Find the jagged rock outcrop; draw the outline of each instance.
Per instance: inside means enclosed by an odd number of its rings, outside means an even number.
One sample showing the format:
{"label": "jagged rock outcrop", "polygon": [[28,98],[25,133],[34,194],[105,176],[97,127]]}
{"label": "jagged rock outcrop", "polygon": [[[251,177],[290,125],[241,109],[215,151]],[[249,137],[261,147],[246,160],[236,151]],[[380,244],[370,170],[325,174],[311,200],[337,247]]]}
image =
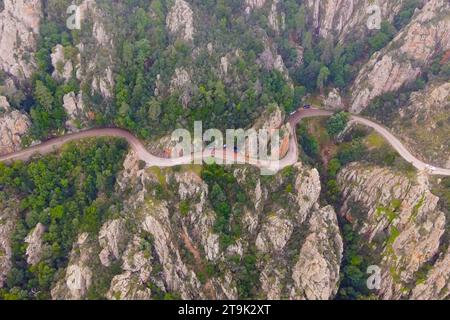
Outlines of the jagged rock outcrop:
{"label": "jagged rock outcrop", "polygon": [[77,131],[82,119],[85,117],[85,112],[84,108],[82,92],[80,92],[77,96],[73,91],[63,96],[63,106],[68,116],[68,119],[65,124],[68,129],[72,131]]}
{"label": "jagged rock outcrop", "polygon": [[[135,180],[139,178],[142,178],[143,174],[143,168],[139,168],[139,159],[136,153],[132,149],[127,155],[124,161],[123,166],[124,169],[121,173],[121,179],[118,179],[117,183],[120,190],[123,193],[126,189],[128,184],[132,183],[136,183]],[[143,201],[143,197],[140,201],[141,202]]]}
{"label": "jagged rock outcrop", "polygon": [[272,104],[266,108],[266,109],[256,121],[252,128],[256,130],[266,129],[267,130],[279,129],[284,123],[285,116],[285,112],[276,104]]}
{"label": "jagged rock outcrop", "polygon": [[111,67],[107,67],[104,72],[103,76],[94,78],[92,85],[93,89],[100,93],[106,98],[111,98],[114,85],[113,73]]}
{"label": "jagged rock outcrop", "polygon": [[267,0],[245,0],[245,4],[251,9],[259,9],[263,7],[265,5],[266,1]]}
{"label": "jagged rock outcrop", "polygon": [[0,112],[4,112],[9,111],[10,107],[9,103],[8,102],[6,97],[2,96],[0,96]]}
{"label": "jagged rock outcrop", "polygon": [[71,59],[67,59],[65,55],[64,48],[62,45],[58,44],[53,49],[51,56],[51,60],[54,71],[52,75],[55,79],[60,80],[67,82],[72,76],[74,69],[73,63],[72,63]]}
{"label": "jagged rock outcrop", "polygon": [[350,35],[355,36],[360,36],[365,34],[369,31],[367,27],[367,21],[370,15],[367,11],[370,6],[375,4],[379,6],[381,15],[381,19],[385,20],[392,21],[394,17],[400,10],[402,6],[402,1],[382,0],[374,2],[366,0],[308,0],[305,2],[307,11],[312,19],[312,24],[314,29],[318,30],[319,35],[324,38],[333,37],[337,40],[341,41]]}
{"label": "jagged rock outcrop", "polygon": [[[236,77],[235,72],[236,72],[233,67],[233,66],[242,56],[242,51],[239,49],[237,49],[232,51],[221,57],[220,62],[219,70],[221,75],[224,79],[226,83],[232,83],[235,79],[232,77]],[[234,72],[229,72],[232,71]]]}
{"label": "jagged rock outcrop", "polygon": [[340,110],[344,109],[345,106],[342,100],[342,98],[338,89],[334,88],[328,93],[328,94],[324,100],[323,99],[323,104],[326,109],[331,109]]}
{"label": "jagged rock outcrop", "polygon": [[99,233],[99,243],[102,248],[99,257],[102,265],[107,267],[110,266],[112,261],[120,258],[126,238],[126,233],[125,222],[119,218],[115,220],[109,221],[102,226]]}
{"label": "jagged rock outcrop", "polygon": [[264,69],[269,71],[276,70],[282,73],[287,77],[288,72],[283,60],[281,56],[273,51],[271,48],[267,47],[266,48],[261,54],[258,59],[258,62]]}
{"label": "jagged rock outcrop", "polygon": [[328,206],[314,212],[308,223],[308,235],[300,250],[299,259],[294,267],[292,277],[294,281],[294,287],[291,293],[291,298],[297,299],[318,300],[325,300],[333,298],[336,294],[338,289],[340,266],[343,254],[343,242],[340,233],[336,213],[332,207]]}
{"label": "jagged rock outcrop", "polygon": [[245,12],[248,16],[249,15],[255,10],[260,9],[265,6],[266,0],[245,0],[244,7],[245,5]]}
{"label": "jagged rock outcrop", "polygon": [[[282,177],[277,175],[268,187],[257,180],[255,190],[249,194],[254,201],[256,212],[247,214],[247,219],[251,218],[251,225],[255,227],[247,227],[248,232],[253,233],[257,232],[255,244],[258,251],[263,255],[270,258],[259,261],[258,268],[261,272],[260,277],[261,295],[270,299],[333,299],[338,289],[339,271],[342,258],[342,241],[339,231],[336,214],[331,207],[319,209],[317,202],[321,191],[320,180],[317,170],[304,168],[300,163],[293,167],[293,194],[287,196],[285,208],[273,203],[271,196],[278,189],[280,184],[286,183]],[[235,175],[244,185],[249,174],[243,170],[238,169]],[[305,268],[314,271],[307,274],[301,274]],[[286,252],[294,252],[299,254],[291,257]],[[266,205],[270,208],[268,212]]]}
{"label": "jagged rock outcrop", "polygon": [[151,291],[149,288],[145,288],[141,283],[142,289],[137,285],[141,281],[131,272],[125,272],[125,273],[114,277],[111,283],[111,287],[108,293],[107,298],[110,300],[150,300],[151,296]]}
{"label": "jagged rock outcrop", "polygon": [[418,300],[441,300],[448,299],[450,292],[450,249],[445,253],[441,256],[434,265],[431,271],[429,271],[425,280],[424,280],[415,287],[412,292],[411,299]]}
{"label": "jagged rock outcrop", "polygon": [[292,81],[290,77],[289,72],[282,57],[279,53],[277,48],[264,30],[258,28],[256,31],[258,36],[261,40],[264,46],[264,51],[257,57],[256,63],[263,69],[269,71],[275,70],[283,74],[284,77],[288,84],[292,86]]}
{"label": "jagged rock outcrop", "polygon": [[27,261],[28,264],[33,266],[40,262],[42,255],[44,247],[42,241],[42,237],[45,231],[45,226],[39,222],[36,226],[29,234],[26,238],[24,242],[28,244],[26,251]]}
{"label": "jagged rock outcrop", "polygon": [[[154,247],[153,253],[142,252],[136,243],[137,239],[132,240],[122,258],[124,262],[122,268],[125,272],[114,279],[110,290],[109,297],[114,299],[114,293],[126,297],[146,298],[150,293],[146,288],[145,283],[149,280],[165,292],[179,292],[184,299],[197,299],[205,297],[201,290],[202,286],[194,272],[183,262],[178,246],[181,231],[175,232],[169,216],[168,203],[155,200],[152,186],[161,182],[160,174],[155,175],[153,171],[139,169],[139,164],[131,154],[126,162],[126,169],[119,181],[119,185],[125,186],[130,184],[140,192],[135,192],[130,201],[134,206],[125,214],[134,216],[135,212],[139,212],[139,218],[133,218],[135,226],[140,232],[151,236]],[[205,207],[207,188],[200,178],[192,173],[186,172],[163,178],[173,180],[177,186],[177,191],[180,201],[190,201],[192,205],[189,213],[190,223],[194,224],[201,242],[207,247],[210,242],[210,221],[208,213]],[[157,278],[150,278],[150,273],[154,262],[163,269]],[[216,245],[209,245],[210,249],[205,250],[208,257],[213,259]],[[197,198],[199,203],[192,202],[192,198]],[[135,281],[136,277],[140,279],[137,286]],[[135,284],[130,288],[129,283]]]}
{"label": "jagged rock outcrop", "polygon": [[97,92],[107,99],[112,98],[115,81],[112,66],[114,65],[115,49],[115,44],[111,34],[108,31],[110,21],[106,18],[106,14],[97,6],[93,0],[85,0],[80,4],[79,8],[82,24],[90,20],[92,23],[92,37],[82,38],[80,43],[76,46],[78,51],[77,62],[75,66],[77,79],[82,82],[88,82],[92,89],[92,93]]}
{"label": "jagged rock outcrop", "polygon": [[298,44],[293,41],[291,41],[290,44],[294,49],[296,53],[296,58],[293,66],[296,68],[300,67],[304,62],[304,48]]}
{"label": "jagged rock outcrop", "polygon": [[450,123],[448,119],[450,112],[450,83],[443,81],[432,81],[422,90],[412,93],[408,102],[405,106],[401,106],[398,115],[393,118],[391,128],[394,133],[402,138],[402,139],[415,154],[420,156],[424,161],[442,167],[450,167],[450,141],[448,138],[450,134]]}
{"label": "jagged rock outcrop", "polygon": [[195,172],[187,172],[180,174],[176,174],[174,178],[178,185],[178,196],[181,201],[188,201],[191,203],[189,213],[188,212],[189,218],[185,222],[186,226],[183,231],[186,234],[185,241],[188,246],[191,239],[188,239],[188,229],[190,228],[195,229],[195,233],[201,244],[205,253],[205,258],[209,261],[216,261],[219,257],[220,251],[219,240],[219,236],[212,231],[215,219],[214,214],[207,205],[208,193],[208,186]]}
{"label": "jagged rock outcrop", "polygon": [[380,255],[378,264],[382,271],[381,287],[377,294],[384,299],[394,299],[407,298],[411,291],[410,287],[416,283],[416,273],[427,264],[431,262],[440,249],[441,239],[445,230],[446,221],[445,214],[439,210],[438,205],[439,198],[431,193],[423,176],[418,177],[416,181],[388,169],[355,163],[350,165],[342,170],[338,177],[338,182],[343,192],[344,203],[341,214],[347,217],[352,223],[357,232],[365,237],[373,251],[373,255]]}
{"label": "jagged rock outcrop", "polygon": [[171,291],[180,292],[183,299],[201,298],[204,297],[200,290],[201,284],[194,272],[191,271],[182,260],[174,238],[167,207],[163,205],[147,204],[143,209],[147,215],[143,223],[143,229],[151,234],[155,240],[155,250],[158,256],[163,269],[164,278],[167,285],[167,289]]}
{"label": "jagged rock outcrop", "polygon": [[79,236],[72,250],[68,266],[62,279],[58,281],[54,288],[51,291],[51,295],[54,300],[79,300],[85,298],[86,295],[92,283],[94,275],[90,266],[93,259],[93,244],[88,233],[84,233]]}
{"label": "jagged rock outcrop", "polygon": [[272,3],[270,11],[268,17],[268,22],[271,28],[277,33],[285,29],[285,13],[280,11],[278,7],[280,1],[278,0],[273,0]]}
{"label": "jagged rock outcrop", "polygon": [[386,48],[374,54],[370,60],[360,71],[351,90],[352,94],[351,112],[358,113],[366,108],[372,99],[384,93],[397,90],[407,83],[414,81],[421,72],[430,62],[435,54],[450,49],[450,2],[443,0],[429,0],[420,11],[415,14],[409,25],[402,30]]}
{"label": "jagged rock outcrop", "polygon": [[228,59],[225,55],[225,57],[222,57],[220,61],[220,66],[221,72],[225,75],[227,75],[229,66],[230,64]]}
{"label": "jagged rock outcrop", "polygon": [[[250,201],[242,209],[242,218],[235,219],[233,223],[242,224],[240,236],[226,244],[216,225],[219,213],[214,211],[209,198],[209,185],[202,179],[196,166],[183,167],[178,170],[141,167],[132,151],[125,161],[124,170],[118,178],[118,189],[127,196],[120,217],[105,223],[98,234],[98,251],[94,240],[83,234],[74,246],[67,269],[52,291],[52,297],[56,299],[84,299],[96,275],[95,261],[102,262],[104,267],[112,266],[113,261],[121,263],[121,270],[113,276],[105,297],[109,299],[141,299],[160,298],[164,295],[171,294],[184,299],[238,299],[243,261],[254,256],[255,265],[251,267],[258,271],[254,285],[256,295],[272,299],[332,299],[337,291],[337,282],[342,254],[342,241],[339,236],[336,215],[331,207],[320,209],[317,202],[321,191],[320,180],[317,170],[304,167],[300,163],[289,170],[265,180],[259,176],[259,170],[249,167],[228,169]],[[304,267],[315,271],[308,275],[302,273]],[[284,197],[282,201],[275,200],[275,194]],[[276,115],[277,122],[283,121],[281,115]],[[238,209],[237,204],[232,204],[233,212]]]}
{"label": "jagged rock outcrop", "polygon": [[177,91],[181,93],[181,99],[182,105],[186,108],[190,102],[191,82],[191,77],[189,71],[182,67],[180,68],[176,68],[173,76],[170,83],[170,92],[174,92]]}
{"label": "jagged rock outcrop", "polygon": [[123,261],[122,268],[125,272],[114,277],[111,282],[111,286],[107,294],[107,298],[111,300],[149,300],[151,297],[151,291],[146,284],[150,279],[152,268],[152,258],[150,250],[141,250],[143,239],[138,236],[135,236],[132,242],[130,242],[122,257]]}
{"label": "jagged rock outcrop", "polygon": [[31,124],[28,116],[21,112],[17,110],[13,110],[10,106],[8,102],[4,96],[0,96],[0,155],[6,154],[20,150],[21,146],[21,137],[27,133],[29,128]]}
{"label": "jagged rock outcrop", "polygon": [[175,0],[175,4],[171,7],[166,19],[166,24],[169,31],[173,34],[179,34],[180,38],[186,41],[193,41],[194,32],[193,11],[187,2],[183,0]]}
{"label": "jagged rock outcrop", "polygon": [[[303,171],[303,174],[298,176],[295,181],[296,202],[299,207],[299,209],[297,218],[301,224],[307,219],[307,215],[313,207],[318,201],[320,196],[321,188],[320,177],[319,172],[315,169]],[[296,167],[301,168],[301,164],[297,164]]]}
{"label": "jagged rock outcrop", "polygon": [[[140,168],[137,160],[130,154],[125,162],[125,169],[118,180],[118,187],[130,194],[121,214],[128,227],[122,230],[125,250],[115,250],[120,232],[110,226],[116,219],[103,225],[99,238],[101,247],[107,249],[116,260],[121,260],[122,272],[114,276],[106,297],[110,299],[152,299],[155,293],[148,288],[157,288],[163,293],[174,293],[185,299],[238,299],[237,281],[240,276],[233,271],[234,257],[246,258],[250,247],[256,247],[258,251],[272,258],[259,260],[255,266],[261,271],[260,285],[255,283],[262,295],[271,298],[332,298],[337,290],[333,271],[340,269],[341,246],[334,233],[336,216],[328,207],[318,211],[317,201],[320,194],[320,181],[316,170],[306,169],[300,163],[294,167],[290,178],[280,173],[269,184],[258,178],[258,169],[249,167],[233,169],[233,174],[253,202],[245,210],[253,220],[254,227],[247,226],[244,217],[242,238],[224,247],[220,236],[214,229],[217,213],[213,211],[210,203],[208,186],[200,177],[195,169],[167,170]],[[303,247],[308,248],[311,259],[322,261],[324,255],[334,257],[316,273],[316,279],[323,270],[322,277],[328,281],[315,295],[300,296],[300,288],[285,283],[293,283],[295,261],[291,261],[290,252],[297,252]],[[287,185],[286,179],[292,179],[292,194],[288,195],[286,208],[274,203],[270,196]],[[292,240],[297,233],[308,235],[315,234],[315,242],[307,246],[303,240]],[[223,266],[223,272],[205,277],[206,264]],[[313,280],[300,275],[297,282],[303,288],[314,286]],[[87,266],[72,257],[67,272]],[[160,199],[161,189],[170,188],[172,196],[164,200]],[[324,232],[324,238],[319,237],[319,232]],[[106,233],[114,234],[111,239]],[[317,246],[316,252],[310,245]]]}
{"label": "jagged rock outcrop", "polygon": [[[272,132],[275,130],[279,130],[280,138],[280,144],[279,157],[280,159],[284,158],[287,153],[289,148],[290,136],[291,128],[289,123],[284,124],[285,112],[276,104],[269,104],[267,108],[255,122],[255,123],[251,129],[258,133],[260,129],[261,130],[267,130],[268,132]],[[250,146],[251,139],[247,139],[246,144],[246,148],[247,152],[256,146]],[[273,137],[269,137],[269,143],[272,138]]]}
{"label": "jagged rock outcrop", "polygon": [[20,80],[27,79],[31,76],[35,67],[34,54],[36,47],[36,43],[39,32],[39,27],[42,16],[42,2],[39,0],[2,0],[4,8],[0,13],[0,69]]}
{"label": "jagged rock outcrop", "polygon": [[171,91],[179,90],[189,86],[191,82],[191,78],[189,73],[186,69],[182,68],[176,68],[172,79],[170,85]]}
{"label": "jagged rock outcrop", "polygon": [[282,217],[286,213],[281,209],[269,217],[267,222],[263,226],[261,231],[258,236],[256,240],[256,246],[259,251],[263,253],[272,252],[277,252],[283,249],[292,235],[294,227],[293,223],[288,219]]}

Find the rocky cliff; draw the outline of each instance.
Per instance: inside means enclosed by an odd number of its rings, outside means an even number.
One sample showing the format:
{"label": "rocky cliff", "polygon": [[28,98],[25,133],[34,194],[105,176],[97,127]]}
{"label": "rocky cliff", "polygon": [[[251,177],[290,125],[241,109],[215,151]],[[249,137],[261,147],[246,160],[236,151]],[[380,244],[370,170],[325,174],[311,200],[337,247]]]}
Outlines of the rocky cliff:
{"label": "rocky cliff", "polygon": [[448,137],[450,133],[450,122],[449,118],[450,110],[450,83],[443,80],[435,80],[429,82],[427,86],[422,90],[412,93],[407,103],[399,108],[398,113],[392,117],[392,123],[390,126],[395,133],[413,150],[415,154],[421,157],[425,162],[433,164],[437,166],[450,168],[450,141]]}
{"label": "rocky cliff", "polygon": [[94,239],[88,233],[84,233],[79,236],[77,241],[74,245],[70,257],[69,263],[67,268],[63,274],[63,277],[59,280],[51,291],[52,298],[56,300],[77,300],[85,298],[93,281],[93,276],[100,276],[98,275],[93,275],[92,270],[92,265],[96,262],[93,262],[94,257],[93,253],[95,244]]}
{"label": "rocky cliff", "polygon": [[193,41],[194,29],[193,12],[191,8],[187,2],[182,0],[176,0],[173,6],[171,7],[166,20],[167,27],[172,34],[178,34],[180,38],[186,41]]}
{"label": "rocky cliff", "polygon": [[[290,298],[295,299],[332,299],[337,292],[343,247],[335,212],[331,207],[320,208],[317,202],[320,194],[320,183],[317,171],[298,164],[288,172],[273,177],[271,181],[262,181],[257,170],[250,168],[229,169],[251,201],[243,207],[241,233],[227,245],[223,243],[216,227],[218,216],[209,200],[209,185],[198,175],[196,167],[186,167],[179,170],[139,169],[139,163],[131,152],[125,163],[125,167],[118,184],[121,191],[130,195],[119,218],[105,223],[96,239],[82,234],[76,243],[64,276],[52,291],[53,298],[86,298],[100,267],[108,267],[114,264],[121,266],[111,278],[109,288],[104,294],[108,299],[156,299],[169,295],[189,299],[235,299],[242,296],[246,279],[243,275],[254,277],[253,294],[270,299]],[[291,191],[281,202],[274,202],[271,196],[287,189]]]}
{"label": "rocky cliff", "polygon": [[30,126],[30,121],[27,115],[17,110],[13,110],[10,106],[6,98],[0,95],[0,155],[7,154],[21,149],[21,137],[27,133]]}
{"label": "rocky cliff", "polygon": [[[426,177],[422,176],[408,178],[401,174],[393,172],[387,168],[375,167],[356,163],[350,165],[339,174],[338,180],[343,192],[344,203],[341,214],[352,223],[354,230],[359,233],[366,242],[358,245],[368,248],[366,254],[372,258],[373,263],[381,268],[381,287],[376,293],[381,299],[397,299],[427,297],[440,298],[448,280],[448,270],[444,271],[447,262],[445,252],[442,254],[444,234],[448,232],[446,226],[446,216],[438,206],[439,198],[430,192]],[[441,255],[436,263],[436,258]],[[438,276],[440,281],[435,281]]]}
{"label": "rocky cliff", "polygon": [[434,265],[432,269],[428,274],[426,279],[417,284],[417,286],[413,289],[412,293],[411,298],[417,300],[435,300],[440,299],[444,300],[449,298],[450,282],[450,253],[447,249],[447,252],[441,254],[439,258]]}
{"label": "rocky cliff", "polygon": [[423,8],[415,13],[412,20],[395,38],[386,48],[374,54],[366,65],[362,67],[351,89],[352,96],[351,111],[357,113],[365,109],[372,99],[384,93],[398,90],[404,85],[413,81],[430,65],[433,56],[450,48],[450,2],[443,0],[429,0]]}
{"label": "rocky cliff", "polygon": [[[312,83],[307,89],[313,91],[320,74],[324,78],[325,108],[350,110],[360,114],[379,96],[394,91],[395,108],[389,111],[388,127],[419,157],[438,166],[449,166],[449,80],[432,72],[434,60],[441,58],[440,68],[445,71],[450,47],[449,0],[423,0],[424,8],[415,10],[411,21],[402,26],[393,40],[369,57],[369,42],[356,49],[352,43],[378,34],[367,29],[368,8],[375,3],[381,8],[381,19],[394,23],[407,0],[313,0],[299,1],[255,0],[215,2],[186,0],[134,2],[78,0],[82,21],[81,30],[70,32],[65,28],[65,11],[57,8],[44,16],[40,0],[0,0],[0,72],[0,95],[0,109],[0,155],[19,150],[32,123],[45,126],[56,115],[62,125],[43,129],[43,135],[75,131],[92,126],[123,126],[153,146],[150,152],[162,155],[170,148],[168,134],[173,128],[188,127],[193,119],[202,121],[210,127],[280,128],[286,133],[285,116],[307,99],[305,77]],[[334,299],[345,274],[345,254],[349,248],[339,216],[351,223],[353,232],[361,238],[359,254],[382,268],[381,288],[373,294],[381,299],[448,299],[449,279],[448,218],[426,177],[356,162],[342,170],[338,179],[343,195],[343,206],[325,206],[319,171],[301,162],[272,177],[261,177],[255,168],[244,166],[223,168],[190,166],[170,169],[146,168],[131,151],[117,180],[98,178],[85,183],[94,186],[111,183],[116,190],[107,195],[116,203],[102,211],[99,225],[86,233],[78,220],[71,220],[66,259],[56,265],[50,288],[52,299],[256,299]],[[56,249],[44,245],[51,230],[42,223],[20,235],[24,256],[18,264],[12,256],[11,243],[19,221],[30,222],[28,207],[19,215],[19,201],[7,198],[0,184],[0,289],[5,287],[8,274],[14,263],[45,274],[45,255]],[[57,24],[47,48],[46,68],[33,77],[40,25]],[[52,96],[54,106],[37,106],[34,84],[21,85],[25,79],[45,79],[44,97]],[[427,83],[407,94],[400,90],[422,75]],[[21,91],[22,99],[13,99],[9,92]],[[38,218],[46,222],[48,212],[43,209]],[[339,76],[345,84],[334,84]],[[286,150],[288,140],[285,134],[283,142]],[[107,176],[109,169],[100,170]]]}
{"label": "rocky cliff", "polygon": [[368,31],[367,24],[368,19],[373,12],[367,12],[372,5],[377,5],[380,9],[380,18],[383,20],[392,21],[395,16],[401,9],[403,1],[382,0],[376,2],[364,0],[329,0],[325,1],[315,0],[306,0],[306,7],[312,18],[312,25],[322,38],[330,37],[341,42],[348,37],[354,38],[365,35]]}
{"label": "rocky cliff", "polygon": [[76,45],[76,54],[72,57],[68,58],[59,52],[62,46],[59,43],[53,50],[52,62],[60,61],[59,69],[54,62],[55,71],[53,75],[58,78],[62,78],[66,81],[74,75],[81,85],[87,84],[91,91],[89,94],[99,94],[108,99],[112,98],[114,85],[113,61],[116,56],[114,40],[111,36],[112,22],[105,12],[102,7],[97,5],[94,0],[83,0],[79,5],[82,35]]}
{"label": "rocky cliff", "polygon": [[42,4],[40,0],[3,0],[3,5],[0,9],[0,70],[2,70],[19,80],[26,79],[30,77],[35,67],[34,56],[42,13]]}

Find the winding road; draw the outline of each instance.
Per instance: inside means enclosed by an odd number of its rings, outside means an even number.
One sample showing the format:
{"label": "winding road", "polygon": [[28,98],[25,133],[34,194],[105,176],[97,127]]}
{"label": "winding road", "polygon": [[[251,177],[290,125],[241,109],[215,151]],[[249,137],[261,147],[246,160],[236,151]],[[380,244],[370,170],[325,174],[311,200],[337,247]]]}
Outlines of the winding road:
{"label": "winding road", "polygon": [[[204,159],[212,156],[212,150],[207,150],[177,158],[163,158],[157,157],[148,152],[144,145],[141,141],[128,131],[122,129],[112,128],[104,128],[102,129],[92,129],[51,139],[45,142],[23,150],[0,157],[0,162],[11,162],[19,160],[26,161],[38,154],[45,155],[53,152],[59,149],[66,143],[86,138],[101,137],[116,137],[125,139],[136,154],[139,159],[144,161],[148,166],[167,167],[190,164],[195,160]],[[233,159],[235,163],[245,163],[273,171],[279,171],[298,162],[299,150],[295,129],[297,125],[302,119],[316,117],[326,117],[330,116],[334,113],[329,111],[312,108],[313,109],[300,109],[289,117],[288,121],[291,127],[291,137],[288,152],[284,158],[278,161],[252,159],[228,150],[223,150],[222,154],[215,153],[214,158],[224,160]],[[413,156],[397,138],[382,126],[374,122],[359,116],[351,115],[351,121],[373,128],[378,133],[407,161],[420,171],[426,171],[431,175],[435,175],[450,176],[450,169],[440,168],[435,168],[430,165],[425,163]]]}

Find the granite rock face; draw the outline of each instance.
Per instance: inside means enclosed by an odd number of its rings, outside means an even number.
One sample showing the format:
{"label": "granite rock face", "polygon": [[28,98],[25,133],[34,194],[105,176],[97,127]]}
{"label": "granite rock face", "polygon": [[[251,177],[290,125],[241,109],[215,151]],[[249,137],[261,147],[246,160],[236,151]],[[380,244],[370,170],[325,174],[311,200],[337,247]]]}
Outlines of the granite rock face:
{"label": "granite rock face", "polygon": [[10,106],[6,98],[0,95],[0,155],[3,155],[17,151],[21,149],[21,137],[27,133],[29,129],[31,124],[29,119],[27,115],[17,110],[13,110]]}
{"label": "granite rock face", "polygon": [[416,285],[412,292],[411,298],[415,300],[443,300],[448,299],[450,292],[450,251],[448,250],[443,254],[442,254],[434,265],[431,271],[429,271],[427,275],[427,279]]}
{"label": "granite rock face", "polygon": [[368,9],[375,4],[380,8],[381,19],[384,20],[392,21],[394,17],[400,10],[402,6],[402,1],[382,0],[374,2],[365,0],[308,0],[305,2],[310,18],[311,16],[313,26],[322,38],[334,38],[341,42],[348,37],[364,36],[369,30],[367,26],[367,22],[371,13]]}
{"label": "granite rock face", "polygon": [[111,265],[112,260],[119,259],[121,255],[125,241],[125,224],[123,220],[118,219],[116,220],[109,221],[102,226],[99,233],[99,245],[103,248],[99,256],[100,260],[103,265],[107,267]]}
{"label": "granite rock face", "polygon": [[91,88],[92,94],[99,93],[105,98],[110,100],[113,96],[113,91],[115,83],[113,70],[115,53],[115,44],[114,40],[109,32],[111,23],[102,10],[93,0],[83,0],[80,6],[81,23],[88,23],[93,26],[90,30],[93,37],[82,38],[80,42],[77,46],[78,53],[74,67],[77,79],[82,83],[87,83]]}
{"label": "granite rock face", "polygon": [[42,4],[40,0],[3,0],[3,9],[0,13],[0,70],[2,70],[19,80],[28,79],[32,74],[35,68],[34,53],[36,49],[36,44],[40,23],[42,16]]}
{"label": "granite rock face", "polygon": [[55,46],[51,55],[51,61],[54,68],[53,77],[58,80],[62,80],[66,82],[71,78],[74,68],[73,64],[71,60],[65,57],[64,48],[61,44]]}
{"label": "granite rock face", "polygon": [[[321,208],[317,202],[321,191],[318,173],[315,169],[306,168],[300,163],[287,172],[276,174],[270,182],[262,180],[257,169],[249,167],[230,169],[232,175],[250,202],[242,208],[242,220],[232,222],[241,224],[242,231],[239,237],[228,243],[224,242],[223,235],[217,232],[216,222],[218,217],[210,201],[210,188],[199,175],[195,167],[186,167],[179,171],[169,169],[141,168],[131,153],[125,162],[125,167],[118,181],[118,187],[129,195],[119,218],[106,222],[101,229],[97,241],[81,237],[74,247],[65,276],[52,290],[53,298],[84,298],[96,274],[95,263],[101,263],[105,267],[120,264],[120,270],[112,277],[109,289],[105,297],[109,299],[148,299],[170,294],[185,299],[237,299],[242,294],[239,287],[246,273],[255,270],[254,294],[272,299],[332,299],[337,292],[339,270],[342,257],[342,240],[338,230],[336,212],[330,207]],[[251,269],[242,273],[242,264],[249,259],[256,259]],[[274,201],[273,195],[282,192],[287,188],[288,192],[283,202]],[[161,188],[170,188],[172,196],[161,200]],[[307,275],[302,272],[307,269],[314,271]],[[211,270],[220,266],[221,272]]]}
{"label": "granite rock face", "polygon": [[293,271],[292,278],[294,281],[294,287],[291,293],[291,297],[296,299],[319,300],[326,300],[335,296],[337,292],[338,288],[340,269],[340,263],[342,259],[343,251],[343,244],[338,225],[337,217],[333,208],[328,206],[314,212],[309,222],[309,233],[303,245],[300,250],[299,257]]}
{"label": "granite rock face", "polygon": [[386,48],[374,54],[366,65],[361,68],[351,90],[352,94],[351,112],[358,113],[365,109],[374,98],[384,93],[397,90],[406,84],[416,79],[423,69],[428,66],[434,55],[450,49],[450,2],[443,0],[431,0],[425,3],[424,7],[415,14],[412,20],[394,39]]}
{"label": "granite rock face", "polygon": [[191,91],[192,83],[190,72],[186,69],[182,67],[176,68],[173,76],[170,83],[170,93],[179,92],[181,93],[181,100],[184,107],[187,108],[190,101],[190,95]]}
{"label": "granite rock face", "polygon": [[65,125],[71,131],[77,131],[80,124],[81,124],[82,120],[86,118],[86,113],[84,109],[83,96],[82,92],[76,95],[73,91],[63,96],[63,106],[67,114],[68,118]]}
{"label": "granite rock face", "polygon": [[[417,296],[421,294],[436,294],[446,285],[441,283],[439,290],[431,288],[425,288],[423,283],[412,294],[412,288],[418,284],[418,275],[422,269],[428,266],[432,266],[431,275],[434,269],[439,270],[445,262],[445,258],[433,265],[434,258],[441,252],[441,245],[446,228],[446,216],[438,207],[439,198],[432,194],[429,189],[426,177],[418,176],[415,180],[385,168],[370,166],[354,163],[342,170],[338,177],[338,181],[343,191],[344,203],[341,214],[351,221],[356,231],[367,240],[367,246],[371,249],[374,256],[379,256],[378,266],[382,269],[381,289],[376,294],[383,299],[402,299]],[[443,273],[441,282],[445,280],[447,276]]]}
{"label": "granite rock face", "polygon": [[334,88],[333,88],[328,94],[324,100],[323,99],[323,103],[326,109],[339,110],[341,110],[345,108],[344,102],[338,89]]}
{"label": "granite rock face", "polygon": [[448,138],[450,134],[450,83],[443,80],[434,80],[429,82],[424,89],[412,93],[406,104],[400,107],[399,112],[393,116],[391,129],[397,136],[401,137],[403,141],[415,155],[419,156],[425,162],[441,167],[446,167],[450,168],[450,141]]}
{"label": "granite rock face", "polygon": [[179,35],[182,40],[188,41],[192,41],[194,34],[194,27],[193,12],[191,8],[187,2],[183,0],[176,0],[174,4],[170,9],[168,16],[167,14],[166,23],[167,27],[171,33]]}
{"label": "granite rock face", "polygon": [[26,250],[27,262],[30,265],[35,265],[40,262],[42,255],[44,247],[43,245],[43,241],[42,237],[45,231],[45,226],[39,222],[34,229],[30,233],[25,240],[28,245]]}
{"label": "granite rock face", "polygon": [[56,300],[79,300],[85,298],[92,283],[94,277],[91,266],[94,256],[94,244],[88,233],[84,233],[79,236],[77,241],[74,245],[71,253],[68,266],[65,271],[64,276],[61,280],[59,280],[51,291],[52,298]]}
{"label": "granite rock face", "polygon": [[117,275],[112,279],[110,288],[107,294],[107,298],[111,300],[149,300],[151,297],[151,290],[146,285],[150,278],[152,270],[152,261],[153,259],[150,252],[142,248],[143,239],[136,235],[128,245],[122,257],[123,262],[122,267],[124,273]]}

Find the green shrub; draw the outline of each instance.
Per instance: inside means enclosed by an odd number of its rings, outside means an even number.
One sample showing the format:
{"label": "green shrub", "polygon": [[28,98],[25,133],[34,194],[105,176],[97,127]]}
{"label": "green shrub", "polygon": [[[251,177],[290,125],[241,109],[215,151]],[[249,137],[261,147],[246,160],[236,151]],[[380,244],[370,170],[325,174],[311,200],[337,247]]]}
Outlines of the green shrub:
{"label": "green shrub", "polygon": [[327,131],[330,136],[335,137],[338,135],[345,129],[350,118],[349,114],[345,112],[339,112],[330,117],[330,118],[327,123]]}
{"label": "green shrub", "polygon": [[[13,261],[13,267],[8,277],[7,290],[19,288],[28,292],[29,298],[33,298],[30,287],[41,290],[40,298],[47,298],[56,273],[67,264],[68,256],[77,235],[84,231],[96,233],[108,213],[108,208],[112,205],[116,173],[120,170],[127,148],[126,143],[121,140],[99,139],[89,141],[89,143],[74,143],[67,145],[59,155],[52,154],[26,164],[19,162],[9,166],[0,163],[0,182],[4,191],[22,196],[20,207],[23,214],[22,219],[18,222],[12,241]],[[26,270],[24,238],[39,221],[47,226],[47,230],[43,237],[44,243],[49,249],[41,263]]]}

